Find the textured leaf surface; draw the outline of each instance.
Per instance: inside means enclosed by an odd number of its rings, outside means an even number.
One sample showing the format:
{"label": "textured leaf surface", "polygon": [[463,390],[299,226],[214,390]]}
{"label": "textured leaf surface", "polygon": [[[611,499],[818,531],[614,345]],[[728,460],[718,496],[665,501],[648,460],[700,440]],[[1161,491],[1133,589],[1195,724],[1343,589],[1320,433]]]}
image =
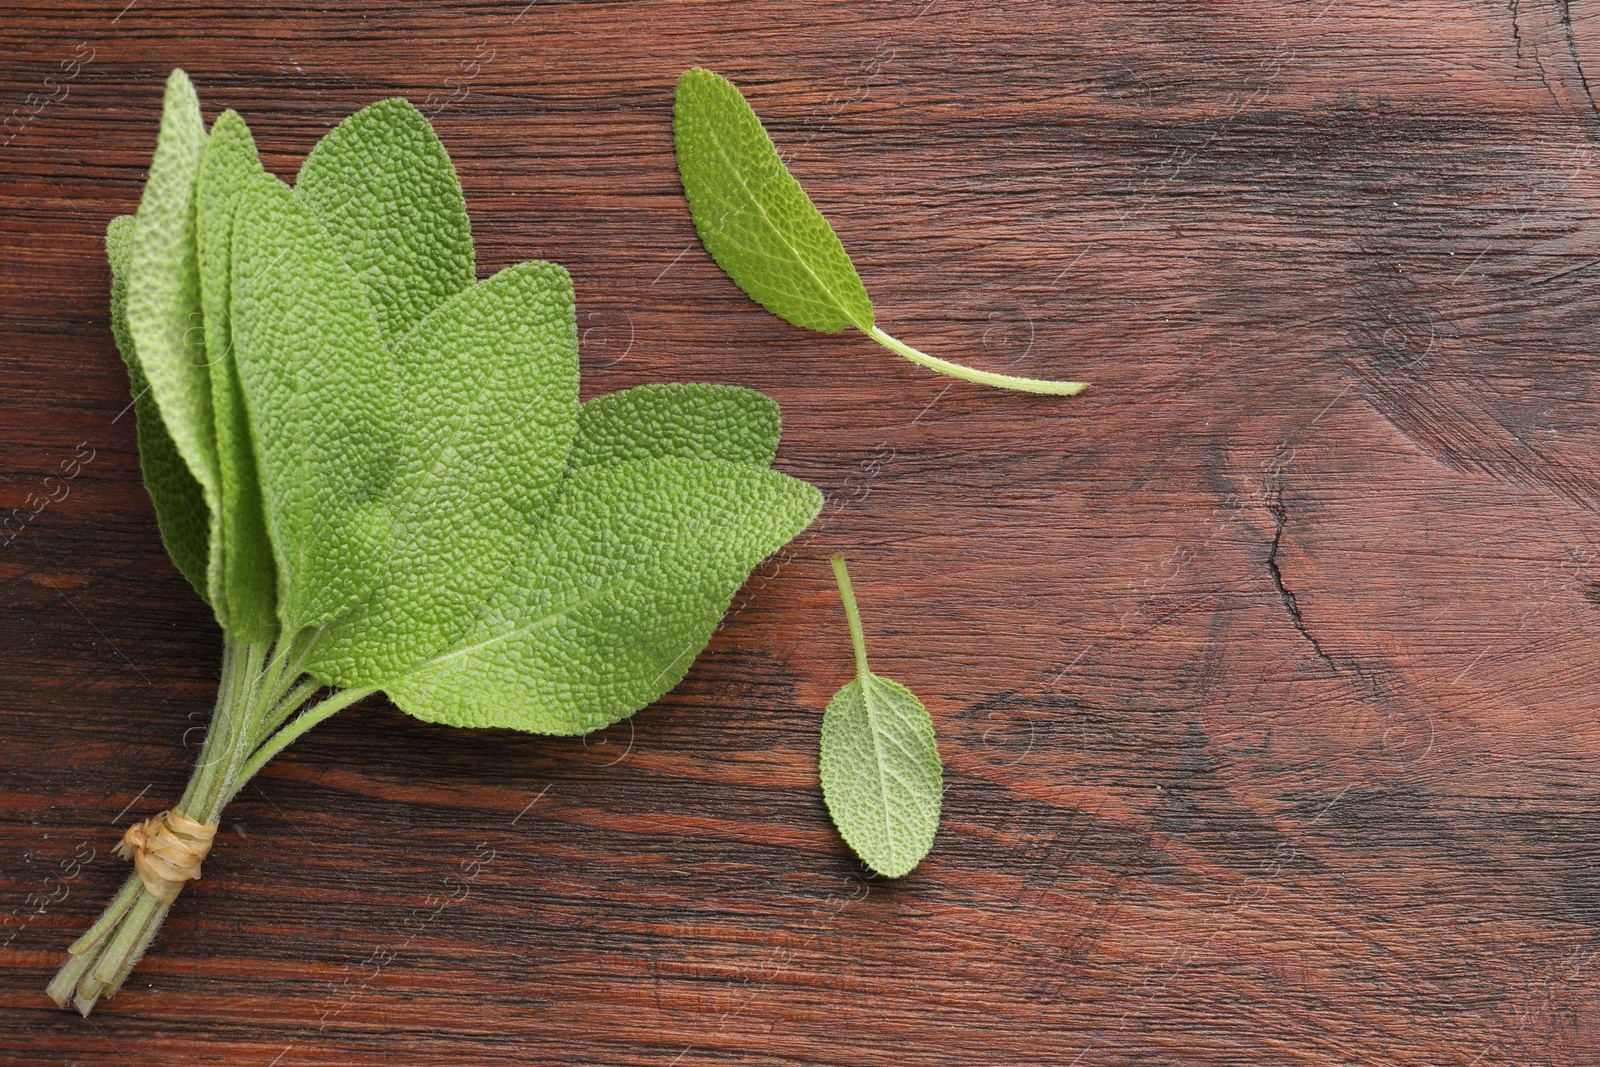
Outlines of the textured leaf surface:
{"label": "textured leaf surface", "polygon": [[529,548],[526,564],[491,612],[452,651],[383,686],[399,707],[418,718],[461,726],[497,726],[550,734],[576,734],[603,727],[642,708],[676,685],[707,641],[740,585],[757,563],[801,531],[819,511],[822,499],[813,487],[776,472],[733,462],[668,459],[630,461],[573,472]]}
{"label": "textured leaf surface", "polygon": [[782,431],[779,405],[761,393],[746,388],[694,383],[647,384],[593,399],[583,405],[571,458],[573,468],[605,466],[629,460],[674,456],[689,459],[718,459],[764,467],[772,464]]}
{"label": "textured leaf surface", "polygon": [[851,325],[868,330],[874,321],[872,304],[853,264],[834,231],[787,168],[753,110],[732,83],[704,68],[693,68],[680,77],[675,95],[674,128],[679,171],[699,236],[715,260],[746,293],[769,310],[795,325],[831,333]]}
{"label": "textured leaf surface", "polygon": [[213,524],[208,581],[219,624],[238,641],[269,642],[276,634],[276,577],[245,398],[232,345],[230,318],[231,236],[237,198],[263,174],[251,134],[242,119],[230,109],[217,118],[203,152],[196,196],[196,227],[205,335],[219,466],[219,521]]}
{"label": "textured leaf surface", "polygon": [[825,711],[820,740],[820,773],[825,802],[843,838],[868,866],[887,877],[899,877],[911,871],[930,850],[938,825],[942,799],[942,771],[932,721],[921,701],[903,685],[870,672],[860,620],[842,557],[833,560],[855,647],[857,677],[837,692]]}
{"label": "textured leaf surface", "polygon": [[825,712],[821,737],[820,768],[825,800],[842,837],[870,868],[888,877],[899,877],[911,871],[931,848],[939,820],[942,772],[930,717],[919,699],[901,684],[869,673],[850,682],[835,695]]}
{"label": "textured leaf surface", "polygon": [[[210,523],[217,512],[219,479],[209,371],[206,358],[195,230],[195,189],[206,134],[195,90],[184,72],[175,69],[167,83],[157,145],[132,232],[125,314],[137,359],[173,444],[201,489]],[[206,596],[210,586],[203,575],[196,587]]]}
{"label": "textured leaf surface", "polygon": [[136,218],[122,215],[112,220],[107,229],[106,244],[112,275],[111,306],[112,329],[130,379],[143,480],[153,502],[163,542],[175,564],[203,598],[207,595],[209,515],[202,491],[171,439],[138,360],[126,319],[126,291]]}
{"label": "textured leaf surface", "polygon": [[572,282],[560,266],[537,262],[511,267],[442,304],[395,348],[402,383],[400,409],[401,456],[388,501],[396,533],[373,576],[373,595],[321,637],[310,666],[320,679],[339,685],[371,685],[395,675],[442,649],[467,627],[521,559],[529,530],[553,497],[565,469],[578,418],[578,348]]}
{"label": "textured leaf surface", "polygon": [[674,114],[675,141],[680,175],[698,233],[715,260],[744,291],[770,311],[798,326],[830,332],[854,325],[892,351],[926,368],[979,384],[1043,394],[1074,395],[1088,387],[1086,382],[1025,378],[979,369],[931,356],[876,328],[871,300],[839,238],[786,167],[749,103],[731,82],[701,67],[682,74],[677,87]]}
{"label": "textured leaf surface", "polygon": [[318,143],[303,164],[296,180],[296,193],[331,236],[334,245],[355,272],[384,332],[393,339],[404,335],[438,305],[474,283],[475,267],[470,225],[455,168],[426,118],[406,100],[394,97],[371,105],[345,119]]}
{"label": "textured leaf surface", "polygon": [[247,394],[278,573],[278,612],[285,631],[323,624],[357,604],[369,589],[372,559],[390,537],[390,518],[384,502],[396,457],[395,411],[397,379],[379,329],[352,273],[328,237],[284,183],[264,175],[240,198],[232,241],[232,336],[241,376]]}

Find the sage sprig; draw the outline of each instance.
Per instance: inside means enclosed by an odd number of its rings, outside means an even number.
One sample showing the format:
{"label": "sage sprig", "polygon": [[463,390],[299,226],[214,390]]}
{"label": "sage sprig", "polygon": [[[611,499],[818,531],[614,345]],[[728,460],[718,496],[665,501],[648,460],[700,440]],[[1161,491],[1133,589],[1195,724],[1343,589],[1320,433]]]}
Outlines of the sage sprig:
{"label": "sage sprig", "polygon": [[[224,634],[222,673],[212,720],[195,772],[169,823],[214,827],[230,798],[277,753],[339,710],[380,691],[411,716],[452,725],[575,735],[610,724],[651,703],[682,679],[753,566],[806,527],[822,504],[815,488],[769,469],[780,434],[776,404],[751,390],[705,385],[651,385],[580,404],[573,286],[561,266],[529,261],[478,280],[466,207],[453,166],[426,119],[403,99],[380,101],[345,120],[311,151],[292,188],[262,169],[245,122],[228,110],[207,131],[191,81],[179,70],[169,78],[155,154],[137,214],[108,226],[114,332],[135,392],[141,462],[164,541],[177,567],[209,603]],[[136,873],[72,950],[48,992],[86,1014],[118,988],[156,934],[176,894],[155,894]],[[203,850],[179,862],[195,878]]]}
{"label": "sage sprig", "polygon": [[837,234],[781,160],[776,147],[748,102],[730,81],[704,68],[693,68],[682,75],[676,89],[674,109],[675,146],[680,175],[699,237],[714,259],[743,290],[766,309],[798,327],[829,333],[853,326],[895,353],[937,372],[984,385],[1036,393],[1073,396],[1089,386],[1086,382],[1034,379],[981,370],[928,355],[899,340],[876,325],[874,307],[856,269]]}
{"label": "sage sprig", "polygon": [[904,685],[873,673],[868,665],[863,628],[844,556],[834,555],[831,560],[847,619],[855,658],[856,676],[838,691],[825,710],[820,739],[820,775],[825,802],[843,839],[872,870],[888,877],[900,877],[910,872],[930,850],[939,822],[943,789],[942,770],[932,720],[921,701]]}

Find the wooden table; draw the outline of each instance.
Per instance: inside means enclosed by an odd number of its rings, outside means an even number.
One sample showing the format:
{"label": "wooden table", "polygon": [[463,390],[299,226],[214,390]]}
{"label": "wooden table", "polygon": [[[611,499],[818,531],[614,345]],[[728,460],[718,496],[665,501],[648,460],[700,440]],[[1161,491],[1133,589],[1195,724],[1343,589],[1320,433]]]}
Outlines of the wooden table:
{"label": "wooden table", "polygon": [[[65,461],[79,473],[0,553],[0,938],[0,1062],[23,1065],[636,1065],[1600,1064],[1600,547],[1600,1],[842,3],[48,4],[12,3],[0,29],[0,284],[0,508],[25,507]],[[139,476],[126,384],[107,326],[106,220],[134,208],[153,144],[163,77],[181,64],[211,115],[231,105],[250,121],[270,168],[287,177],[327,127],[371,100],[402,93],[428,110],[460,169],[484,274],[529,257],[565,263],[579,288],[585,397],[662,379],[744,383],[778,399],[787,425],[778,466],[826,492],[825,512],[782,565],[767,564],[681,687],[634,720],[580,741],[427,727],[374,700],[313,731],[232,805],[212,857],[127,988],[87,1021],[48,1005],[42,985],[126,871],[108,852],[124,825],[177,799],[217,680],[219,637],[208,612],[165,558]],[[1093,380],[1075,401],[1007,394],[934,377],[854,336],[811,336],[760,311],[720,272],[696,241],[671,156],[671,87],[692,64],[710,65],[739,82],[859,263],[888,328],[930,352],[1020,374]],[[927,862],[896,884],[867,877],[831,828],[815,777],[820,709],[850,672],[848,635],[825,560],[831,550],[850,555],[877,668],[923,695],[937,724],[948,783],[942,831]]]}

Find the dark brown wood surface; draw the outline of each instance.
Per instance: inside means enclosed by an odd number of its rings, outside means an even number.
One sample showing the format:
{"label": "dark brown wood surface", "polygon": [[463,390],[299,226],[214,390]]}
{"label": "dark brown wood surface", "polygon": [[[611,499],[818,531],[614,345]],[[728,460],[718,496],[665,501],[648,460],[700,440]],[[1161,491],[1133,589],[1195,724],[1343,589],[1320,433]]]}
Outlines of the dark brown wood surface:
{"label": "dark brown wood surface", "polygon": [[[0,1061],[21,1065],[631,1065],[1600,1064],[1600,2],[1131,2],[175,4],[5,4],[0,36],[0,508],[29,516],[0,559]],[[208,612],[165,558],[138,472],[126,382],[107,327],[106,220],[134,209],[155,136],[162,79],[187,68],[210,116],[234,106],[286,178],[329,125],[371,100],[402,93],[430,110],[466,187],[483,274],[528,257],[565,263],[579,290],[586,397],[654,380],[710,380],[759,387],[783,404],[781,468],[825,490],[823,518],[754,579],[684,684],[633,720],[581,741],[436,728],[373,700],[320,727],[269,767],[229,810],[217,848],[126,989],[86,1022],[42,996],[49,973],[126,872],[108,852],[125,825],[178,797],[215,687],[220,642]],[[1093,380],[1075,401],[1006,394],[933,377],[859,337],[804,334],[749,303],[699,247],[675,174],[669,105],[676,75],[700,63],[737,80],[853,253],[888,328],[933,353],[1022,374]],[[900,883],[867,878],[831,828],[815,777],[820,709],[850,672],[848,636],[825,560],[830,550],[850,555],[877,669],[921,693],[937,723],[948,782],[943,826],[930,858]]]}

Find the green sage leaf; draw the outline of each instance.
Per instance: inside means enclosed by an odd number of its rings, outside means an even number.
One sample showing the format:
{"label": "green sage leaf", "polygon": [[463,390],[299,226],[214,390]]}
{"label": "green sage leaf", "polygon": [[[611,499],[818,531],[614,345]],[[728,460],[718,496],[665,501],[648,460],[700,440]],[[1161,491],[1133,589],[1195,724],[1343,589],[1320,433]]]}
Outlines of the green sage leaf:
{"label": "green sage leaf", "polygon": [[126,294],[136,217],[130,215],[113,218],[107,229],[106,248],[112,273],[111,316],[113,334],[129,375],[143,481],[151,497],[164,544],[175,565],[202,597],[208,596],[207,564],[210,519],[203,492],[170,436],[141,367],[126,319]]}
{"label": "green sage leaf", "polygon": [[697,383],[660,383],[640,386],[589,400],[582,407],[571,458],[572,468],[600,467],[630,460],[676,456],[684,459],[721,460],[767,467],[774,460],[781,432],[779,405],[763,394],[746,388]]}
{"label": "green sage leaf", "polygon": [[354,271],[387,337],[400,338],[439,305],[475,281],[474,251],[469,220],[455,168],[427,119],[408,100],[393,98],[375,103],[346,118],[316,145],[299,171],[294,191],[331,236],[332,242]]}
{"label": "green sage leaf", "polygon": [[680,174],[696,226],[708,252],[743,290],[770,311],[797,326],[831,333],[852,325],[866,330],[874,324],[873,306],[857,272],[837,235],[787,168],[750,105],[730,81],[702,68],[693,68],[680,77],[675,95],[674,132]]}
{"label": "green sage leaf", "polygon": [[390,537],[392,520],[384,501],[395,469],[397,377],[378,325],[353,274],[328,236],[284,183],[263,175],[240,196],[233,230],[231,331],[261,469],[266,515],[277,566],[279,619],[286,633],[324,624],[358,604],[371,588],[372,563]]}
{"label": "green sage leaf", "polygon": [[395,533],[383,555],[370,560],[372,594],[321,636],[308,668],[328,683],[346,686],[379,684],[443,649],[471,623],[522,557],[528,533],[553,498],[564,473],[578,418],[578,346],[572,282],[563,268],[533,261],[509,268],[441,304],[394,348],[402,386],[397,426],[401,437],[399,465],[386,500]]}
{"label": "green sage leaf", "polygon": [[197,189],[196,227],[206,350],[208,359],[219,468],[219,514],[214,529],[209,571],[210,597],[222,628],[240,641],[268,643],[277,635],[275,569],[244,392],[233,347],[230,317],[231,287],[231,243],[235,209],[240,195],[264,173],[249,129],[235,111],[226,110],[216,120],[202,156]]}
{"label": "green sage leaf", "polygon": [[726,461],[666,458],[630,461],[573,471],[528,548],[526,562],[492,608],[456,647],[382,687],[401,709],[423,720],[473,727],[498,726],[545,734],[578,734],[606,726],[649,704],[676,685],[703,647],[752,568],[810,523],[822,506],[817,490],[781,473]]}
{"label": "green sage leaf", "polygon": [[[157,144],[132,232],[125,305],[127,327],[141,368],[169,436],[201,490],[207,513],[209,561],[218,507],[219,472],[209,370],[207,365],[195,231],[195,190],[206,134],[195,90],[183,71],[174,69],[167,83]],[[210,587],[203,567],[197,589],[209,599]]]}
{"label": "green sage leaf", "polygon": [[681,75],[674,98],[674,133],[679,171],[697,231],[712,257],[746,293],[770,311],[794,325],[829,333],[854,325],[883,346],[924,367],[978,384],[1038,393],[1072,395],[1086,389],[1088,383],[1025,378],[976,369],[928,355],[896,339],[875,325],[874,309],[862,281],[835,232],[788,169],[754,111],[733,83],[710,71],[697,67]]}
{"label": "green sage leaf", "polygon": [[930,850],[938,825],[942,799],[942,771],[932,721],[921,701],[902,684],[873,674],[868,667],[861,621],[842,555],[831,557],[850,627],[857,665],[857,676],[837,693],[825,711],[820,740],[820,774],[825,802],[844,840],[869,867],[886,877],[900,877],[910,872]]}

